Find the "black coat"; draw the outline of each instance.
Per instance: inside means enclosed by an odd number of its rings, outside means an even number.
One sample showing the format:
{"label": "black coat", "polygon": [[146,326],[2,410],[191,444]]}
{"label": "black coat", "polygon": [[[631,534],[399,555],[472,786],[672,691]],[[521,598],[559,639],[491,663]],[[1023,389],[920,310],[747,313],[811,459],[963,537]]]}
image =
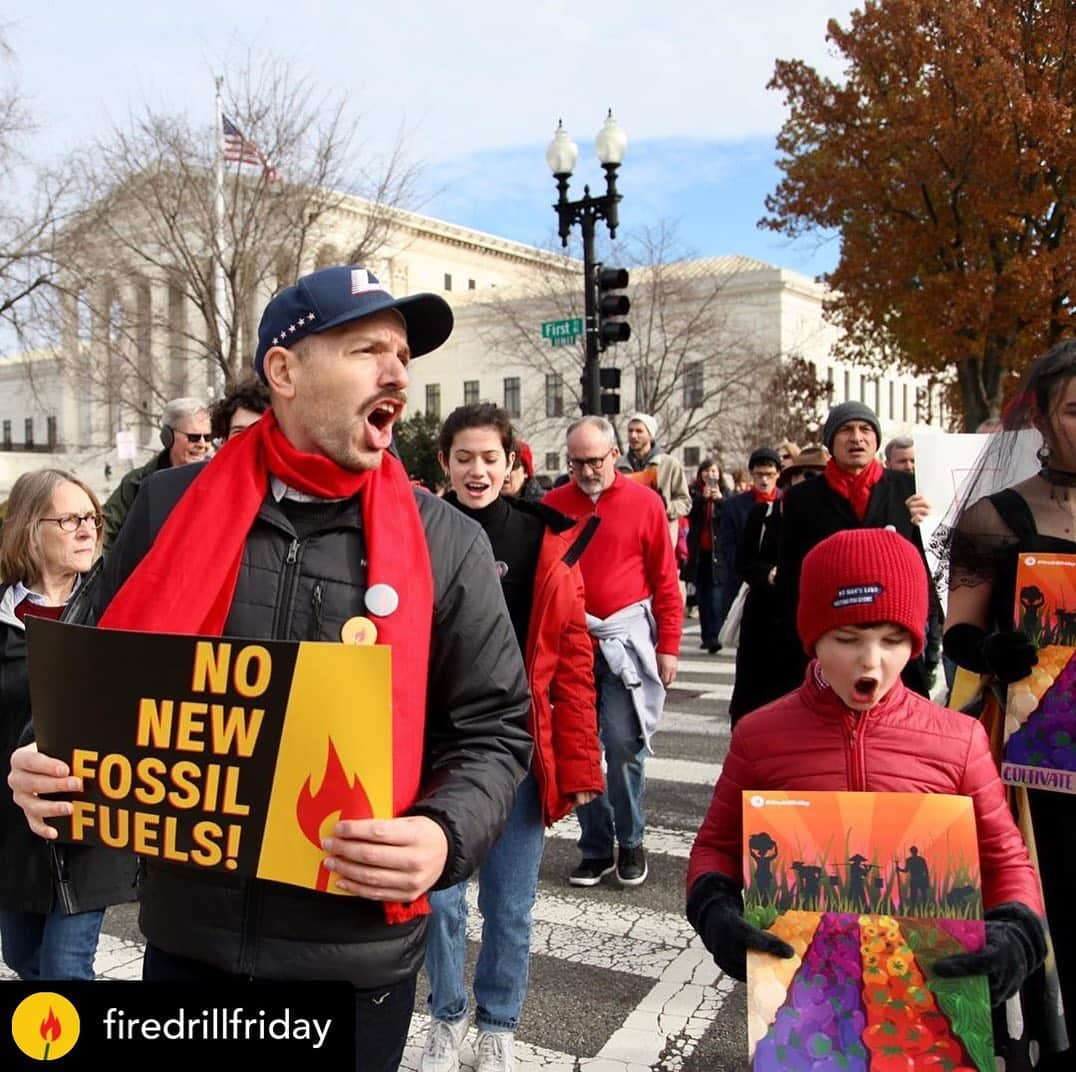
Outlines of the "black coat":
{"label": "black coat", "polygon": [[[892,528],[913,543],[923,557],[924,567],[929,577],[919,527],[912,522],[906,500],[915,493],[914,477],[909,473],[885,469],[878,483],[872,488],[865,517],[860,522],[847,498],[834,491],[822,476],[791,487],[785,492],[775,592],[776,614],[773,676],[780,695],[799,686],[808,661],[796,632],[795,621],[801,568],[806,554],[825,538],[837,532],[855,528]],[[910,661],[902,676],[906,685],[923,695],[929,695],[928,673],[921,658]]]}
{"label": "black coat", "polygon": [[710,553],[711,574],[714,584],[723,585],[726,572],[726,566],[721,553],[720,536],[720,525],[726,499],[706,500],[696,485],[690,489],[692,505],[688,518],[689,523],[688,536],[688,557],[682,572],[685,580],[694,581],[700,552],[700,541],[706,521],[706,505],[712,501],[713,508],[710,513],[709,525],[712,549]]}
{"label": "black coat", "polygon": [[[459,883],[479,866],[504,827],[530,760],[531,740],[526,730],[530,696],[521,655],[509,620],[488,540],[478,525],[435,496],[414,491],[429,548],[434,582],[433,624],[430,649],[424,771],[419,797],[409,813],[431,816],[446,832],[450,852],[437,889]],[[386,923],[380,902],[333,896],[292,886],[166,864],[147,860],[141,894],[140,925],[149,942],[173,954],[190,957],[232,973],[270,979],[344,979],[364,988],[389,985],[414,975],[424,960],[426,917],[393,926]],[[280,504],[268,494],[248,534],[238,581],[223,635],[270,639],[339,641],[342,622],[365,612],[365,558],[359,506],[355,498],[331,507],[300,537]],[[145,482],[105,567],[98,607],[103,608],[148,550],[169,513],[204,465],[196,463],[158,473]]]}
{"label": "black coat", "polygon": [[[0,909],[49,914],[58,903],[64,913],[88,911],[135,900],[135,856],[92,846],[53,844],[32,833],[6,785],[0,795]],[[26,634],[21,622],[5,615],[0,620],[0,751],[6,771],[12,751],[32,738]],[[76,620],[74,600],[65,611],[65,620]],[[0,584],[0,606],[8,587]]]}
{"label": "black coat", "polygon": [[744,540],[744,531],[748,517],[758,504],[753,489],[735,495],[726,500],[720,523],[720,553],[726,565],[725,584],[722,595],[721,621],[725,618],[742,582],[746,579],[738,571],[739,552]]}
{"label": "black coat", "polygon": [[774,586],[769,582],[769,574],[777,563],[782,517],[782,499],[770,504],[758,503],[747,517],[736,565],[738,574],[750,587],[744,605],[736,656],[735,683],[728,710],[733,724],[741,717],[782,694],[773,690],[773,622],[775,606]]}

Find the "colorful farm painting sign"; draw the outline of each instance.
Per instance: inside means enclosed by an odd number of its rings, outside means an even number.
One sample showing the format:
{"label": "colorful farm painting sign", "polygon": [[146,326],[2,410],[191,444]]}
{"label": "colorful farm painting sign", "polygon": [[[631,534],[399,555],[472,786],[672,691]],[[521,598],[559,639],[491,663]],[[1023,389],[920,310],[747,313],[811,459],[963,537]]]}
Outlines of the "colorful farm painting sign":
{"label": "colorful farm painting sign", "polygon": [[1007,696],[1002,777],[1006,783],[1057,792],[1076,793],[1076,658],[1076,555],[1021,554],[1018,559],[1015,616],[1015,627],[1025,632],[1038,648],[1038,663],[1027,678],[1010,685]]}
{"label": "colorful farm painting sign", "polygon": [[747,921],[782,937],[797,953],[789,960],[748,952],[748,1041],[752,1072],[926,1072],[993,1072],[994,1062],[988,986],[985,977],[950,980],[934,977],[932,967],[939,958],[983,947],[984,931],[975,822],[970,798],[923,794],[761,791],[744,793],[744,902]]}

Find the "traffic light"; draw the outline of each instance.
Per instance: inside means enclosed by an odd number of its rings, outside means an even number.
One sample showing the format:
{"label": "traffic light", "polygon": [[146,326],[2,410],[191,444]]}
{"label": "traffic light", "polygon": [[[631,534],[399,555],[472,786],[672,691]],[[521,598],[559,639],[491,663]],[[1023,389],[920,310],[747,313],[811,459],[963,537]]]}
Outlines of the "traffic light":
{"label": "traffic light", "polygon": [[620,414],[620,398],[619,393],[621,378],[621,372],[619,368],[606,367],[599,370],[601,391],[600,400],[600,413],[605,416],[614,416]]}
{"label": "traffic light", "polygon": [[630,311],[630,300],[626,294],[621,293],[629,284],[629,272],[622,268],[607,268],[598,263],[596,270],[597,302],[597,332],[600,351],[604,351],[609,345],[627,341],[630,337],[630,325],[623,319]]}

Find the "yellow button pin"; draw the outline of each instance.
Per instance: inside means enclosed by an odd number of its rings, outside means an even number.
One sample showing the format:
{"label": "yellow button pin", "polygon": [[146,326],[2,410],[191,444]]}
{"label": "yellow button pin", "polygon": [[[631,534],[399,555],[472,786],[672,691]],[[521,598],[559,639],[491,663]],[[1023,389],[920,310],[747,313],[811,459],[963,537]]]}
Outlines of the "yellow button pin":
{"label": "yellow button pin", "polygon": [[341,628],[341,639],[344,644],[367,645],[373,645],[376,641],[378,633],[377,628],[371,620],[364,616],[356,616],[345,621]]}

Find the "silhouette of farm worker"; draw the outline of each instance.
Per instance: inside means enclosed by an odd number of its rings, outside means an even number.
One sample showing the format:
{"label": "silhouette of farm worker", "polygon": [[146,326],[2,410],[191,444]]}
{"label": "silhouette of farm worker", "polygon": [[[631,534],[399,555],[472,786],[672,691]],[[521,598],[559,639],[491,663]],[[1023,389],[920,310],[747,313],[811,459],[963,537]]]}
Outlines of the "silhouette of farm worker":
{"label": "silhouette of farm worker", "polygon": [[868,900],[866,882],[872,865],[867,862],[867,858],[859,854],[854,854],[848,862],[848,875],[849,897],[854,906],[864,909],[868,907]]}
{"label": "silhouette of farm worker", "polygon": [[924,858],[920,856],[918,848],[914,845],[909,848],[909,855],[906,859],[904,867],[896,866],[896,871],[907,875],[909,883],[907,901],[909,907],[922,906],[928,901],[930,893],[930,882],[928,865]]}
{"label": "silhouette of farm worker", "polygon": [[764,900],[771,900],[774,887],[774,881],[771,862],[777,855],[777,844],[767,832],[752,834],[749,840],[749,850],[756,867],[754,886],[760,898]]}
{"label": "silhouette of farm worker", "polygon": [[821,886],[823,872],[820,866],[806,865],[799,861],[794,861],[791,868],[796,872],[798,880],[798,892],[799,908],[819,908],[822,891]]}
{"label": "silhouette of farm worker", "polygon": [[1041,611],[1045,605],[1045,595],[1036,585],[1021,587],[1019,599],[1021,608],[1021,616],[1020,629],[1032,637],[1036,636],[1040,631],[1042,625],[1040,615]]}

